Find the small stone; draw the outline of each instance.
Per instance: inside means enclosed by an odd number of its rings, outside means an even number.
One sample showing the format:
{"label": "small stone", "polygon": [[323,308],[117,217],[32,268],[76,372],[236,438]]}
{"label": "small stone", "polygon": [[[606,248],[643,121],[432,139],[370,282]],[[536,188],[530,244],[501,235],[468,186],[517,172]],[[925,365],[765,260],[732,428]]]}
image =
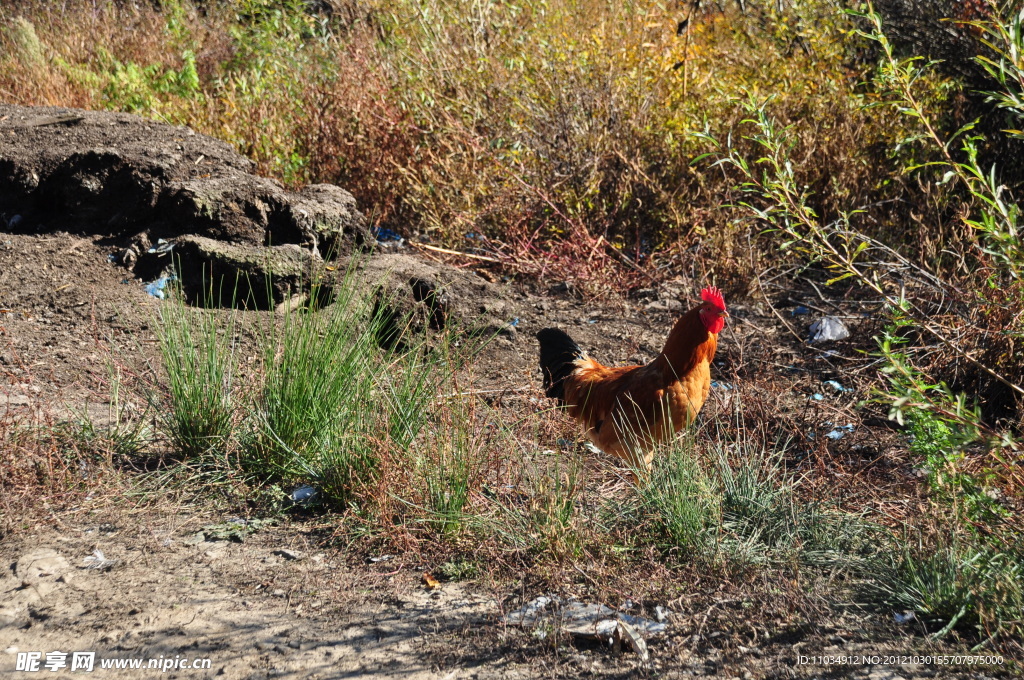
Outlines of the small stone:
{"label": "small stone", "polygon": [[645,288],[643,289],[638,289],[632,292],[631,297],[640,300],[652,300],[658,297],[657,291],[652,288]]}
{"label": "small stone", "polygon": [[668,299],[656,300],[647,304],[644,308],[648,311],[659,312],[657,311],[672,312],[681,312],[684,308],[683,303],[676,299]]}
{"label": "small stone", "polygon": [[575,293],[575,287],[572,283],[567,281],[563,281],[551,287],[549,290],[552,293],[558,294]]}
{"label": "small stone", "polygon": [[16,394],[12,395],[0,394],[0,405],[15,406],[24,406],[29,405],[30,401],[29,396],[22,394]]}

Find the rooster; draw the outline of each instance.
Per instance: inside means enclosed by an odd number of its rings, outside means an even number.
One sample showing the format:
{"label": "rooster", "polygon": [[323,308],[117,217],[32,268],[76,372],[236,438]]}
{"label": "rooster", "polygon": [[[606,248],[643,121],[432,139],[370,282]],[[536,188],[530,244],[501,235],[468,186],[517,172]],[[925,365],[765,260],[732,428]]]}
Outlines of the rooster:
{"label": "rooster", "polygon": [[710,365],[717,350],[717,335],[724,327],[728,315],[723,295],[717,288],[709,287],[701,292],[702,303],[678,319],[658,357],[645,366],[606,367],[591,358],[562,330],[547,327],[537,333],[540,349],[540,362],[546,395],[557,400],[568,409],[569,414],[583,425],[590,440],[604,452],[621,458],[636,469],[650,470],[656,445],[668,439],[695,419],[711,389]]}

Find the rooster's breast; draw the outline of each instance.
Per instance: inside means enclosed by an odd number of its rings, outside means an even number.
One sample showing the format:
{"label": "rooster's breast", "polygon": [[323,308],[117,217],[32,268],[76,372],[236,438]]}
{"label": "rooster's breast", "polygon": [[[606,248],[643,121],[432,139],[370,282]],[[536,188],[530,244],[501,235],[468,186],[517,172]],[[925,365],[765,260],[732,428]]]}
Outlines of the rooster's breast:
{"label": "rooster's breast", "polygon": [[711,386],[710,363],[702,361],[696,364],[690,372],[683,376],[667,390],[673,422],[673,430],[678,431],[693,422],[709,395]]}

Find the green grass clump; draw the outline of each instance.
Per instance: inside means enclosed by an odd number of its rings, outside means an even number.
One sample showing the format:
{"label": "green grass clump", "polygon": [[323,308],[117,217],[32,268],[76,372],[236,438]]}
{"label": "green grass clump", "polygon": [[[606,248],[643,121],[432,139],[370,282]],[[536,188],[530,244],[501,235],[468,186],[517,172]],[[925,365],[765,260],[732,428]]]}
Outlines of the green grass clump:
{"label": "green grass clump", "polygon": [[166,377],[167,401],[158,413],[163,430],[177,453],[189,459],[225,453],[233,438],[235,421],[234,380],[237,368],[234,328],[235,316],[231,315],[225,325],[215,311],[190,308],[184,301],[179,287],[172,286],[170,300],[159,308],[157,330],[158,343]]}
{"label": "green grass clump", "polygon": [[107,416],[105,423],[97,424],[91,416],[86,405],[75,419],[63,424],[64,432],[78,443],[80,452],[104,453],[127,458],[138,455],[151,443],[153,436],[148,420],[150,404],[144,399],[136,400],[132,391],[125,387],[121,367],[111,365],[107,367],[109,373]]}
{"label": "green grass clump", "polygon": [[[394,320],[386,311],[391,305],[380,287],[366,288],[355,280],[354,263],[344,277],[333,285],[334,299],[326,308],[288,312],[261,337],[265,373],[251,417],[252,434],[243,445],[243,458],[248,468],[283,478],[309,480],[335,501],[347,501],[357,489],[367,492],[380,477],[382,460],[408,462],[425,483],[429,508],[454,518],[466,501],[467,452],[471,445],[459,414],[447,414],[437,404],[437,391],[449,383],[460,362],[447,331],[432,345],[405,328],[406,319]],[[400,325],[401,340],[386,348],[380,346],[383,325]],[[435,446],[430,456],[424,456],[421,433]]]}
{"label": "green grass clump", "polygon": [[937,546],[907,546],[877,563],[878,568],[871,579],[864,585],[862,593],[864,601],[885,606],[897,612],[912,611],[935,637],[943,637],[954,630],[976,634],[981,640],[1018,636],[1024,633],[1024,557],[1019,552],[997,552],[977,542],[963,544],[946,540]]}
{"label": "green grass clump", "polygon": [[470,403],[462,399],[456,399],[435,412],[434,422],[429,425],[430,435],[413,452],[414,474],[421,482],[421,491],[430,522],[434,523],[442,534],[457,532],[462,526],[469,509],[470,495],[477,478],[476,462],[480,458],[479,445],[474,440],[473,420],[469,412]]}
{"label": "green grass clump", "polygon": [[639,493],[645,511],[650,515],[671,549],[680,549],[686,554],[696,555],[715,548],[717,533],[722,517],[722,496],[713,475],[693,454],[692,446],[681,443],[667,448],[663,455],[656,457],[656,463],[649,482],[640,484]]}
{"label": "green grass clump", "polygon": [[279,323],[275,320],[261,340],[265,373],[251,422],[254,430],[251,441],[245,444],[244,461],[252,469],[285,477],[308,477],[323,485],[328,494],[343,497],[355,479],[368,479],[375,465],[371,434],[375,413],[372,395],[374,384],[372,366],[374,348],[371,335],[363,331],[366,311],[354,293],[355,286],[340,286],[339,299],[322,311],[287,311]]}
{"label": "green grass clump", "polygon": [[516,423],[488,436],[493,439],[487,457],[495,475],[481,484],[481,502],[474,505],[475,515],[471,527],[477,537],[501,552],[516,555],[522,560],[552,563],[583,558],[602,551],[611,539],[610,524],[602,515],[603,504],[588,495],[585,460],[576,452],[539,448],[539,432],[522,432],[523,423]]}
{"label": "green grass clump", "polygon": [[861,518],[802,497],[796,479],[784,469],[782,459],[784,448],[755,442],[746,431],[738,443],[716,440],[708,452],[700,449],[692,437],[681,438],[658,453],[650,479],[641,481],[638,487],[639,513],[660,535],[663,549],[708,564],[736,568],[815,567],[825,570],[857,570],[863,568],[874,551],[871,542],[879,537],[878,529]]}
{"label": "green grass clump", "polygon": [[[408,319],[396,318],[384,287],[357,280],[358,258],[353,259],[347,271],[331,282],[320,280],[309,297],[317,303],[275,313],[245,312],[260,317],[255,335],[259,360],[240,385],[232,381],[237,372],[234,341],[237,310],[221,326],[214,311],[192,309],[176,294],[161,306],[158,334],[166,377],[164,428],[174,449],[187,458],[230,452],[245,472],[257,479],[279,483],[312,483],[326,500],[337,506],[363,503],[389,505],[385,496],[396,494],[428,512],[444,533],[457,529],[476,477],[476,460],[480,455],[471,403],[459,395],[454,377],[479,342],[460,337],[458,329],[448,329],[431,340],[409,328]],[[397,340],[381,347],[383,325],[398,334]],[[445,389],[455,391],[454,399],[439,395]],[[379,484],[385,476],[394,486],[386,489]]]}

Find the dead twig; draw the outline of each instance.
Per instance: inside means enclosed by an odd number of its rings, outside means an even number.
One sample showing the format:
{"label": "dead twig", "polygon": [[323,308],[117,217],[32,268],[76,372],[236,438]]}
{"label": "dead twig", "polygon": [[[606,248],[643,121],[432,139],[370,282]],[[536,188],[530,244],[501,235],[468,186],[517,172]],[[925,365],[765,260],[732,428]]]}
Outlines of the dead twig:
{"label": "dead twig", "polygon": [[469,258],[484,261],[501,264],[504,262],[495,258],[479,255],[467,253],[450,249],[434,246],[412,241],[407,241],[408,244],[413,247],[430,251]]}

